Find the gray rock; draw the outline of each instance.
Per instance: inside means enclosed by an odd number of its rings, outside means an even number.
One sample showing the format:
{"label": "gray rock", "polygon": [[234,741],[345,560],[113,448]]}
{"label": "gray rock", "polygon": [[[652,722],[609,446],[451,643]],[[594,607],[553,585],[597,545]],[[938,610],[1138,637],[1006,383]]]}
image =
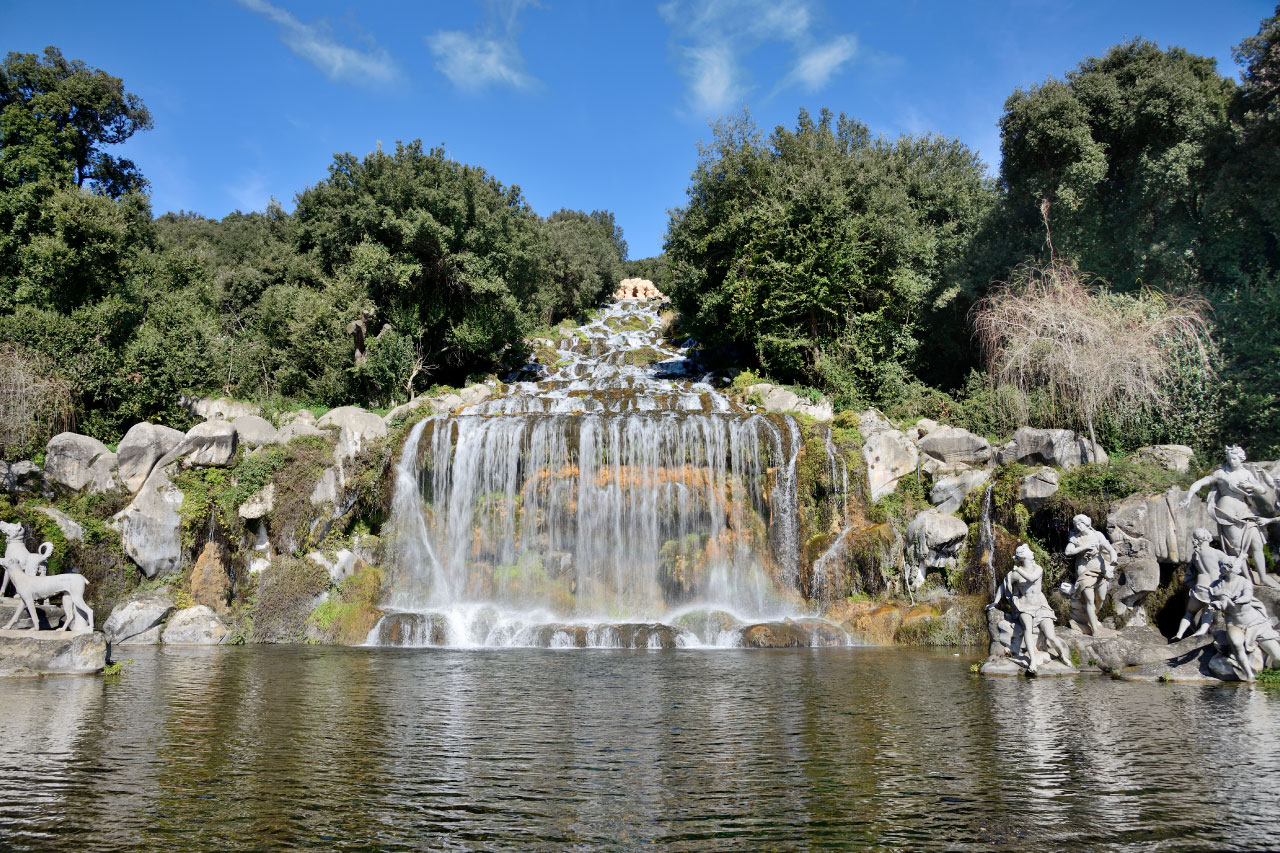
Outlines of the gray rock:
{"label": "gray rock", "polygon": [[878,432],[894,430],[893,426],[883,414],[874,408],[870,408],[858,414],[859,430],[863,437],[867,438]]}
{"label": "gray rock", "polygon": [[236,418],[232,423],[239,442],[251,447],[256,447],[279,443],[278,430],[266,419],[256,415],[246,415]]}
{"label": "gray rock", "polygon": [[424,407],[431,405],[432,399],[428,397],[420,396],[409,402],[393,408],[383,419],[384,423],[390,425],[395,422],[402,420],[414,412]]}
{"label": "gray rock", "polygon": [[[237,446],[237,433],[231,422],[224,420],[212,420],[197,425],[189,431],[173,455],[182,458],[185,466],[201,466],[224,467],[229,466],[234,459]],[[166,463],[170,457],[166,457],[160,464]]]}
{"label": "gray rock", "polygon": [[434,398],[428,398],[433,411],[438,414],[448,414],[452,413],[464,405],[462,399],[459,395],[450,393]]}
{"label": "gray rock", "polygon": [[309,409],[299,409],[299,410],[280,414],[277,418],[277,427],[282,428],[290,423],[301,421],[314,425],[316,418],[315,414]]}
{"label": "gray rock", "polygon": [[972,466],[985,465],[993,456],[989,441],[964,429],[939,425],[920,438],[917,445],[921,454],[932,458],[943,464],[954,464],[959,463]]}
{"label": "gray rock", "polygon": [[274,507],[275,485],[273,481],[249,497],[239,508],[237,512],[239,517],[246,520],[254,520],[263,518],[269,515]]}
{"label": "gray rock", "polygon": [[316,422],[318,427],[335,426],[339,428],[338,440],[334,450],[335,459],[353,459],[363,448],[367,442],[385,437],[387,433],[387,427],[382,418],[371,412],[355,406],[345,406],[329,411]]}
{"label": "gray rock", "polygon": [[985,469],[975,469],[937,479],[930,492],[930,501],[940,513],[954,513],[960,508],[966,498],[973,490],[986,483],[990,477],[990,472]]}
{"label": "gray rock", "polygon": [[131,493],[136,493],[159,461],[175,450],[184,441],[184,433],[166,426],[140,422],[131,427],[118,445],[117,454],[120,480]]}
{"label": "gray rock", "polygon": [[906,533],[907,546],[905,554],[905,562],[913,574],[912,585],[917,586],[923,583],[926,573],[931,569],[947,570],[955,567],[968,535],[968,526],[959,518],[930,509],[918,514],[908,525]]}
{"label": "gray rock", "polygon": [[225,397],[216,398],[204,397],[184,397],[180,397],[180,403],[192,414],[207,420],[222,419],[232,419],[249,415],[262,415],[261,407],[250,403],[232,400]]}
{"label": "gray rock", "polygon": [[48,479],[73,491],[95,493],[110,491],[118,486],[117,475],[117,456],[101,442],[91,437],[65,432],[51,438],[46,448],[46,462],[44,472]]}
{"label": "gray rock", "polygon": [[65,538],[70,541],[84,541],[84,529],[80,524],[60,510],[52,507],[35,507],[36,511],[52,519],[57,525]]}
{"label": "gray rock", "polygon": [[1204,647],[1213,644],[1212,636],[1189,637],[1171,645],[1158,631],[1149,626],[1137,626],[1109,633],[1102,637],[1095,637],[1071,628],[1057,628],[1058,636],[1077,653],[1083,665],[1100,669],[1107,672],[1119,672],[1129,667],[1163,663],[1171,659],[1193,657]]}
{"label": "gray rock", "polygon": [[39,495],[50,499],[54,497],[54,493],[41,468],[30,460],[11,462],[0,460],[0,491],[21,495],[26,494]]}
{"label": "gray rock", "polygon": [[333,583],[338,584],[357,572],[360,561],[354,552],[346,549],[340,549],[331,560],[319,551],[310,552],[306,557],[327,570]]}
{"label": "gray rock", "polygon": [[[1011,657],[989,657],[979,668],[979,674],[993,676],[1016,676],[1026,674],[1026,667]],[[1038,664],[1036,677],[1061,677],[1078,675],[1080,671],[1057,660],[1051,660]]]}
{"label": "gray rock", "polygon": [[1029,510],[1033,512],[1041,508],[1045,502],[1059,490],[1060,477],[1056,470],[1046,467],[1042,467],[1021,478],[1019,483],[1018,500]]}
{"label": "gray rock", "polygon": [[916,470],[918,455],[916,447],[902,432],[895,430],[877,431],[865,438],[862,453],[867,469],[867,478],[870,499],[873,503],[896,490],[897,484],[900,478]]}
{"label": "gray rock", "polygon": [[123,547],[126,553],[140,568],[148,578],[177,572],[180,568],[182,554],[180,509],[185,496],[172,484],[163,466],[157,466],[127,507],[112,518],[112,526],[121,533]]}
{"label": "gray rock", "polygon": [[1106,520],[1107,535],[1121,555],[1133,558],[1148,556],[1161,563],[1185,563],[1192,554],[1191,532],[1198,527],[1205,527],[1216,536],[1216,524],[1210,517],[1205,502],[1196,496],[1186,508],[1179,505],[1186,492],[1173,486],[1165,494],[1153,496],[1134,495],[1114,505]]}
{"label": "gray rock", "polygon": [[326,437],[329,433],[316,427],[313,422],[298,418],[288,422],[279,429],[277,435],[277,441],[281,444],[288,444],[296,438],[304,436]]}
{"label": "gray rock", "polygon": [[102,632],[78,632],[48,631],[34,632],[9,630],[0,632],[0,676],[50,675],[55,674],[89,674],[101,671],[106,666],[107,642]]}
{"label": "gray rock", "polygon": [[1037,429],[1029,427],[1020,427],[1015,433],[1012,440],[1000,448],[996,461],[1002,464],[1015,462],[1048,465],[1064,469],[1070,469],[1088,462],[1106,463],[1108,457],[1104,449],[1073,431],[1062,429]]}
{"label": "gray rock", "polygon": [[166,645],[217,645],[225,643],[230,636],[230,630],[223,621],[208,607],[201,604],[172,613],[164,629],[160,640]]}
{"label": "gray rock", "polygon": [[127,597],[116,605],[102,628],[108,642],[115,644],[153,644],[159,642],[164,621],[174,611],[174,605],[165,590],[133,594]]}
{"label": "gray rock", "polygon": [[460,391],[458,395],[465,405],[469,406],[480,402],[490,396],[491,390],[487,385],[481,384],[477,384],[468,387]]}
{"label": "gray rock", "polygon": [[1134,451],[1131,458],[1135,460],[1151,462],[1159,465],[1167,470],[1186,473],[1190,470],[1190,464],[1194,456],[1194,452],[1190,446],[1171,444],[1142,447]]}

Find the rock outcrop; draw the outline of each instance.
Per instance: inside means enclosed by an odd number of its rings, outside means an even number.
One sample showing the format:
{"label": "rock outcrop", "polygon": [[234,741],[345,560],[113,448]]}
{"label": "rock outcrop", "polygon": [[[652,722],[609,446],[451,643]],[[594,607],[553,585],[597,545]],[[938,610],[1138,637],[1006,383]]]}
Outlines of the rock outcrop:
{"label": "rock outcrop", "polygon": [[1105,463],[1108,457],[1104,449],[1074,431],[1063,429],[1037,429],[1029,427],[1020,427],[1015,432],[1011,441],[1001,447],[997,455],[997,460],[1001,465],[1016,462],[1027,464],[1047,465],[1067,470],[1089,462]]}
{"label": "rock outcrop", "polygon": [[262,415],[262,408],[254,404],[230,399],[225,397],[216,398],[204,397],[181,397],[180,402],[191,414],[207,420],[220,419],[226,419],[230,420],[249,415]]}
{"label": "rock outcrop", "polygon": [[157,465],[129,505],[112,519],[111,525],[120,532],[125,552],[139,567],[148,578],[177,572],[180,567],[182,554],[180,510],[184,499],[182,492],[171,482],[163,466]]}
{"label": "rock outcrop", "polygon": [[68,515],[55,507],[34,507],[34,510],[53,520],[65,538],[69,541],[83,541],[85,534],[83,527]]}
{"label": "rock outcrop", "polygon": [[809,416],[820,422],[827,422],[833,419],[833,410],[830,402],[824,398],[817,403],[812,403],[787,389],[770,383],[758,383],[747,387],[746,392],[748,396],[758,395],[763,409],[768,412],[784,413],[793,412]]}
{"label": "rock outcrop", "polygon": [[935,480],[930,492],[930,501],[939,512],[948,514],[956,512],[970,493],[986,483],[990,477],[990,472],[986,469],[971,469]]}
{"label": "rock outcrop", "polygon": [[45,475],[48,479],[73,491],[95,493],[110,491],[118,486],[117,473],[118,466],[117,455],[109,450],[102,442],[90,437],[67,432],[52,437],[46,446]]}
{"label": "rock outcrop", "polygon": [[1018,499],[1029,511],[1034,512],[1042,507],[1046,501],[1058,491],[1060,483],[1060,478],[1057,471],[1048,467],[1042,467],[1019,479]]}
{"label": "rock outcrop", "polygon": [[264,418],[256,415],[244,415],[237,418],[231,423],[236,433],[238,442],[250,447],[257,447],[279,443],[279,437],[278,430],[268,421]]}
{"label": "rock outcrop", "polygon": [[915,444],[902,432],[895,430],[885,430],[876,432],[865,438],[862,453],[867,469],[867,481],[870,499],[873,503],[896,490],[897,484],[900,478],[916,470],[918,454]]}
{"label": "rock outcrop", "polygon": [[1190,446],[1171,444],[1148,446],[1137,449],[1131,456],[1132,460],[1151,462],[1171,471],[1186,473],[1190,470],[1190,464],[1194,456],[1194,452]]}
{"label": "rock outcrop", "polygon": [[960,553],[964,546],[968,535],[968,526],[959,518],[930,509],[920,513],[908,524],[906,535],[907,545],[905,554],[907,567],[912,571],[912,585],[917,587],[923,583],[927,572],[932,569],[944,571],[955,567]]}
{"label": "rock outcrop", "polygon": [[24,676],[66,674],[89,674],[101,671],[106,666],[107,642],[102,632],[26,631],[0,630],[0,676]]}
{"label": "rock outcrop", "polygon": [[[179,447],[173,452],[173,456],[182,457],[186,466],[227,467],[234,461],[237,445],[237,436],[235,428],[230,421],[223,420],[214,420],[198,424],[187,433]],[[170,459],[167,458],[157,465],[165,464]]]}
{"label": "rock outcrop", "polygon": [[943,466],[985,466],[993,457],[992,447],[986,439],[963,429],[947,426],[937,426],[926,433],[918,441],[917,446],[922,456]]}
{"label": "rock outcrop", "polygon": [[138,492],[157,463],[180,446],[185,436],[181,431],[161,425],[141,422],[131,427],[118,445],[117,454],[120,480],[131,493]]}
{"label": "rock outcrop", "polygon": [[132,594],[115,606],[102,628],[108,642],[115,644],[154,644],[160,641],[163,623],[174,610],[174,604],[165,590]]}
{"label": "rock outcrop", "polygon": [[387,436],[387,426],[382,417],[356,406],[344,406],[332,410],[321,417],[317,422],[318,427],[338,427],[340,433],[334,451],[335,460],[353,459],[363,448],[367,441]]}
{"label": "rock outcrop", "polygon": [[202,604],[174,612],[163,629],[160,642],[169,645],[217,645],[227,642],[230,636],[230,630],[214,611]]}
{"label": "rock outcrop", "polygon": [[203,549],[192,571],[190,586],[191,597],[196,604],[203,605],[215,612],[221,614],[227,612],[230,601],[232,587],[227,558],[222,547],[215,542],[208,542]]}

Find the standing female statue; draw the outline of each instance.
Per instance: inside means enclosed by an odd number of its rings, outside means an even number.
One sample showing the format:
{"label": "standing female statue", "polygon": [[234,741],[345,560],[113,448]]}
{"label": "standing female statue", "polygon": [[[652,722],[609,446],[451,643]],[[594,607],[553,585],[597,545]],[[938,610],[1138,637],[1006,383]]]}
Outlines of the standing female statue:
{"label": "standing female statue", "polygon": [[1181,503],[1182,508],[1188,506],[1192,498],[1206,485],[1211,486],[1206,498],[1209,515],[1218,523],[1223,549],[1232,556],[1244,554],[1252,561],[1257,583],[1280,588],[1280,584],[1266,573],[1262,527],[1276,519],[1259,518],[1253,507],[1264,497],[1268,489],[1276,489],[1275,480],[1266,472],[1260,469],[1254,470],[1244,467],[1245,452],[1239,445],[1232,445],[1225,448],[1225,461],[1219,469],[1192,484]]}
{"label": "standing female statue", "polygon": [[1034,675],[1037,671],[1037,628],[1043,633],[1050,651],[1051,657],[1056,655],[1065,665],[1070,666],[1070,649],[1056,634],[1054,627],[1055,615],[1042,590],[1043,569],[1036,562],[1029,546],[1023,543],[1014,550],[1015,566],[1005,577],[988,609],[996,608],[1003,598],[1008,601],[1023,629],[1023,643],[1028,661],[1028,673]]}
{"label": "standing female statue", "polygon": [[1071,519],[1076,532],[1071,534],[1064,552],[1065,556],[1074,559],[1076,574],[1074,594],[1080,596],[1084,603],[1090,635],[1098,636],[1103,632],[1097,616],[1097,609],[1106,597],[1110,580],[1114,574],[1112,565],[1117,558],[1117,552],[1105,535],[1093,528],[1091,520],[1087,515],[1080,514]]}

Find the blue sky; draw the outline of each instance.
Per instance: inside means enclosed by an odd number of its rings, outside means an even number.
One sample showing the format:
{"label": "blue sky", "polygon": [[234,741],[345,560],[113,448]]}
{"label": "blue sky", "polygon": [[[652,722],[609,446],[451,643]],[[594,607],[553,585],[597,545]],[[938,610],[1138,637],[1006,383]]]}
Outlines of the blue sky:
{"label": "blue sky", "polygon": [[1058,75],[1125,38],[1138,36],[1218,58],[1220,71],[1236,74],[1229,50],[1275,10],[1274,2],[959,0],[928,2],[837,2],[833,0],[665,0],[659,3],[612,0],[499,0],[436,2],[313,0],[205,0],[119,3],[3,0],[0,12],[4,51],[39,52],[46,44],[122,78],[152,111],[156,127],[122,146],[151,181],[154,212],[184,209],[211,216],[263,208],[272,195],[292,210],[294,194],[323,178],[335,152],[357,153],[418,138],[523,189],[531,206],[544,216],[561,207],[614,210],[635,258],[659,253],[669,209],[682,204],[699,141],[710,138],[709,121],[747,106],[761,127],[793,123],[799,107],[847,112],[883,135],[937,131],[977,149],[993,170],[999,165],[997,120],[1012,89]]}

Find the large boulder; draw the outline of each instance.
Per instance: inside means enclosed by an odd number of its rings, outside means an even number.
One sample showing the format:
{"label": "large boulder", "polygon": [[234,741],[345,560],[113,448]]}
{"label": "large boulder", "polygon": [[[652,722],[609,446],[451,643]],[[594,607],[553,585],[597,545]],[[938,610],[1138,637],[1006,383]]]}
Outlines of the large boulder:
{"label": "large boulder", "polygon": [[902,432],[895,430],[886,430],[873,433],[865,439],[862,451],[867,470],[867,479],[870,499],[873,503],[896,490],[897,484],[900,478],[916,470],[918,455],[917,447]]}
{"label": "large boulder", "polygon": [[339,436],[333,455],[338,459],[353,459],[363,448],[368,441],[383,438],[388,434],[387,425],[380,416],[356,406],[344,406],[329,411],[316,422],[318,427],[334,426],[339,428]]}
{"label": "large boulder", "polygon": [[1190,469],[1190,464],[1195,455],[1193,449],[1184,445],[1170,444],[1143,447],[1135,450],[1131,456],[1132,460],[1150,462],[1158,465],[1168,470],[1186,474]]}
{"label": "large boulder", "polygon": [[269,515],[274,508],[275,484],[271,482],[253,494],[242,504],[238,508],[237,513],[240,518],[246,520],[254,520],[263,518]]}
{"label": "large boulder", "polygon": [[470,406],[482,401],[491,395],[491,390],[486,384],[475,384],[460,391],[458,395],[463,402],[463,405]]}
{"label": "large boulder", "polygon": [[175,612],[170,618],[161,635],[161,642],[167,645],[217,645],[225,643],[230,636],[230,630],[214,611],[202,604]]}
{"label": "large boulder", "polygon": [[918,514],[908,525],[906,533],[907,546],[905,554],[907,567],[912,571],[913,576],[909,579],[912,586],[921,586],[928,570],[947,570],[955,567],[968,535],[968,527],[962,519],[930,509]]}
{"label": "large boulder", "polygon": [[759,395],[761,406],[765,411],[773,413],[800,413],[813,418],[817,421],[824,422],[830,421],[833,416],[833,410],[829,401],[823,399],[814,404],[785,388],[769,383],[758,383],[748,387],[745,392],[749,395]]}
{"label": "large boulder", "polygon": [[1018,499],[1029,511],[1034,512],[1041,508],[1047,500],[1059,491],[1060,479],[1058,472],[1054,469],[1047,467],[1041,467],[1019,480]]}
{"label": "large boulder", "polygon": [[220,614],[225,613],[228,609],[231,596],[231,579],[226,555],[221,545],[211,541],[205,545],[193,569],[190,584],[190,593],[195,603],[203,605]]}
{"label": "large boulder", "polygon": [[0,677],[63,674],[89,674],[101,671],[106,665],[107,643],[102,632],[70,631],[0,631]]}
{"label": "large boulder", "polygon": [[313,422],[300,418],[295,418],[284,424],[277,432],[277,442],[281,444],[288,444],[296,438],[304,436],[324,437],[328,434],[315,426]]}
{"label": "large boulder", "polygon": [[120,532],[125,552],[139,567],[148,578],[175,573],[180,569],[182,554],[180,510],[185,496],[173,484],[162,466],[157,466],[130,503],[112,519],[111,525]]}
{"label": "large boulder", "polygon": [[103,443],[91,437],[65,432],[53,437],[47,444],[44,473],[48,479],[73,491],[95,493],[110,491],[118,486],[117,473],[118,463],[116,454],[111,452]]}
{"label": "large boulder", "polygon": [[1108,457],[1104,449],[1095,443],[1071,430],[1061,429],[1037,429],[1029,427],[1020,427],[1015,432],[1011,441],[1001,447],[997,455],[997,461],[1002,464],[1017,462],[1025,464],[1048,465],[1064,469],[1070,469],[1089,462],[1105,463]]}
{"label": "large boulder", "polygon": [[874,408],[870,408],[858,414],[859,431],[864,438],[870,437],[874,433],[894,430],[893,424],[880,412]]}
{"label": "large boulder", "polygon": [[943,465],[950,466],[960,464],[972,466],[984,465],[992,459],[992,450],[989,442],[984,438],[963,429],[947,426],[939,426],[930,430],[919,439],[917,446],[921,454]]}
{"label": "large boulder", "polygon": [[164,621],[174,611],[174,605],[166,590],[131,594],[115,606],[101,629],[111,644],[154,644],[159,642]]}
{"label": "large boulder", "polygon": [[69,541],[82,541],[85,536],[85,531],[81,525],[65,513],[54,507],[36,506],[35,510],[54,521],[65,538]]}
{"label": "large boulder", "polygon": [[1191,554],[1191,532],[1198,527],[1204,527],[1216,534],[1216,524],[1209,515],[1207,505],[1198,497],[1192,499],[1187,507],[1180,505],[1186,493],[1177,487],[1171,487],[1166,493],[1154,496],[1134,495],[1114,505],[1106,520],[1107,535],[1122,557],[1136,558],[1146,556],[1160,563],[1180,564],[1187,561]]}
{"label": "large boulder", "polygon": [[238,442],[250,447],[258,447],[279,442],[278,430],[268,421],[264,418],[256,415],[245,415],[235,419],[232,423],[236,433]]}
{"label": "large boulder", "polygon": [[191,414],[208,420],[223,419],[233,419],[249,415],[262,415],[261,407],[251,403],[237,401],[224,397],[217,398],[203,397],[181,397],[180,402]]}
{"label": "large boulder", "polygon": [[29,460],[11,462],[0,460],[0,491],[18,495],[31,494],[51,499],[55,497],[55,492],[46,477],[42,468]]}
{"label": "large boulder", "polygon": [[948,514],[956,512],[970,493],[987,482],[991,473],[986,469],[971,469],[938,479],[934,483],[930,492],[930,501],[939,512]]}
{"label": "large boulder", "polygon": [[[198,424],[189,431],[173,455],[182,457],[186,466],[200,466],[227,467],[234,461],[237,445],[237,433],[232,423],[225,420],[214,420]],[[169,461],[168,456],[161,464]]]}
{"label": "large boulder", "polygon": [[118,445],[117,454],[120,480],[131,493],[136,493],[159,461],[177,448],[183,441],[184,435],[181,431],[161,425],[141,422],[131,427]]}

